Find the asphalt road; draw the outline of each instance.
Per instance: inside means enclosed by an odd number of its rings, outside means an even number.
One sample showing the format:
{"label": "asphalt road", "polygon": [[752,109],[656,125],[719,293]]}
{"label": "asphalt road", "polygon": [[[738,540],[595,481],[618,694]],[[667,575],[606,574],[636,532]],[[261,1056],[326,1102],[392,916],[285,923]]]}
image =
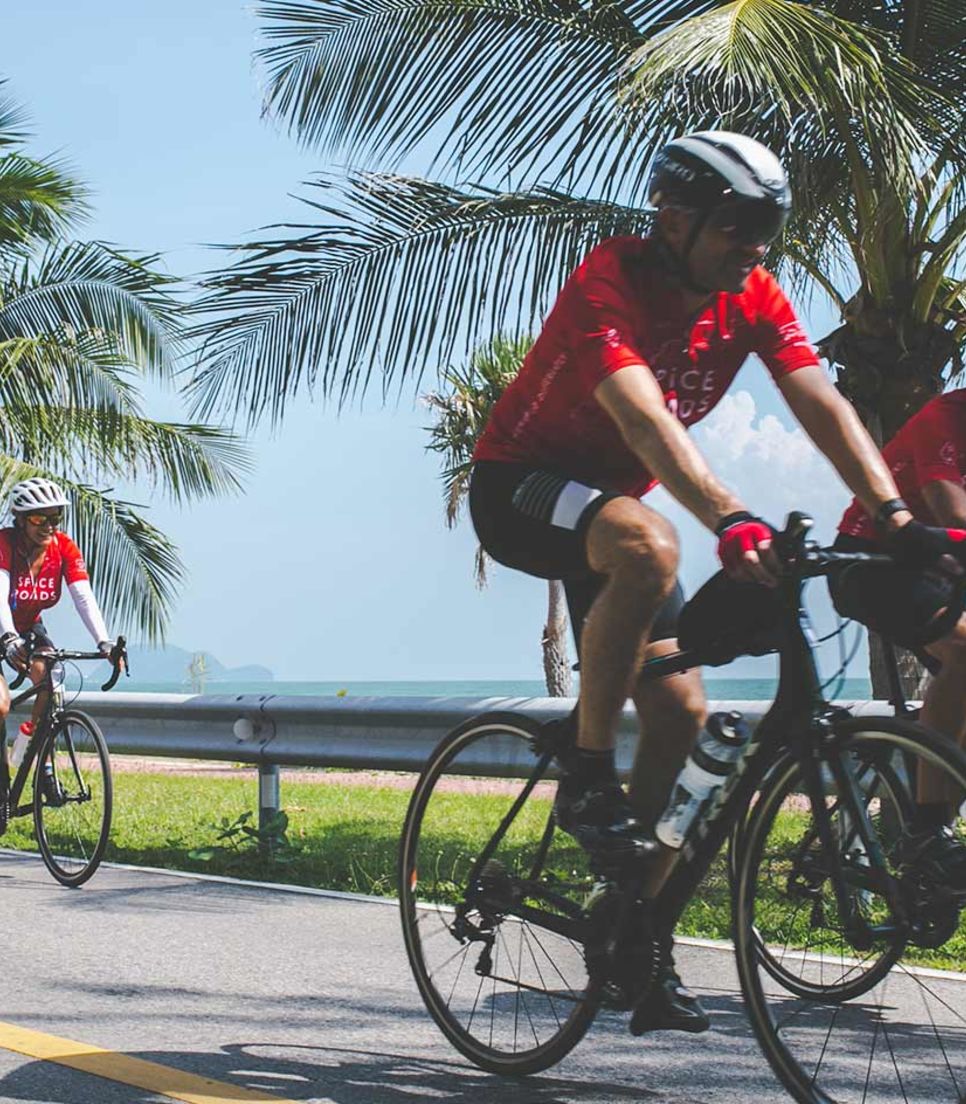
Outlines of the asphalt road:
{"label": "asphalt road", "polygon": [[[103,867],[80,891],[59,888],[36,859],[0,854],[0,911],[4,999],[0,1022],[0,1101],[87,1104],[163,1101],[169,1097],[9,1050],[11,1025],[132,1057],[259,1092],[261,1098],[332,1104],[401,1104],[437,1100],[463,1104],[611,1104],[630,1100],[656,1104],[766,1104],[787,1101],[763,1060],[746,1024],[729,955],[723,950],[688,946],[678,954],[682,974],[705,999],[714,1016],[715,1030],[699,1038],[668,1033],[634,1040],[618,1014],[604,1014],[573,1053],[550,1072],[521,1081],[500,1080],[475,1069],[451,1049],[427,1016],[412,983],[401,941],[396,908],[387,904]],[[238,1099],[222,1086],[206,1096],[173,1098],[224,1101]]]}

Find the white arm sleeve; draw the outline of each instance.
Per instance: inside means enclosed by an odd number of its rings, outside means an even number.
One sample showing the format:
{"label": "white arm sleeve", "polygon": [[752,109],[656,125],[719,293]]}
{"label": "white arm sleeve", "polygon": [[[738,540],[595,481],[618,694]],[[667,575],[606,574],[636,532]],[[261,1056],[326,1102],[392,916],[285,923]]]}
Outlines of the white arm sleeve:
{"label": "white arm sleeve", "polygon": [[0,569],[0,634],[16,632],[13,620],[13,615],[10,606],[10,573],[5,569]]}
{"label": "white arm sleeve", "polygon": [[81,580],[67,585],[78,613],[96,643],[102,642],[110,639],[100,611],[89,581]]}

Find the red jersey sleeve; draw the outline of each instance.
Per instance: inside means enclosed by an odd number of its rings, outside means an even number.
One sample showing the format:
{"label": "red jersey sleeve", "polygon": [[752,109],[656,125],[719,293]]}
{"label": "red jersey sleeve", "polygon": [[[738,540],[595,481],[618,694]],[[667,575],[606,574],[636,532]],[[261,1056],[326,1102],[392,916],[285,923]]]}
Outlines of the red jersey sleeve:
{"label": "red jersey sleeve", "polygon": [[647,365],[647,360],[637,345],[635,331],[640,312],[633,304],[633,293],[624,270],[618,240],[604,243],[588,256],[575,274],[572,287],[573,297],[567,308],[572,311],[572,324],[576,327],[575,346],[578,373],[588,392],[593,391],[600,382],[620,369],[632,365]]}
{"label": "red jersey sleeve", "polygon": [[915,421],[910,443],[910,449],[915,470],[917,487],[935,481],[947,481],[960,484],[965,473],[959,460],[966,450],[966,406],[947,403],[941,397],[927,405]]}
{"label": "red jersey sleeve", "polygon": [[68,584],[89,579],[85,562],[77,545],[65,533],[57,532],[57,538],[62,558],[62,574]]}
{"label": "red jersey sleeve", "polygon": [[0,532],[0,568],[11,573],[12,553],[11,530],[5,529]]}
{"label": "red jersey sleeve", "polygon": [[820,364],[818,355],[809,341],[790,303],[773,277],[763,269],[756,269],[752,277],[756,283],[757,310],[753,332],[753,351],[759,355],[776,381],[802,367]]}

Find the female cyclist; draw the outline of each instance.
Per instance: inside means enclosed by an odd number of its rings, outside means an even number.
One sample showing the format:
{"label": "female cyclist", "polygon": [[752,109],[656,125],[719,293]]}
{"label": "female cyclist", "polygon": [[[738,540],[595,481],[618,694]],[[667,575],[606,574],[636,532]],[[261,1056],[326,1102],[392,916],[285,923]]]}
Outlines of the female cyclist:
{"label": "female cyclist", "polygon": [[[58,484],[43,478],[34,477],[15,484],[11,491],[9,506],[13,523],[11,527],[0,529],[0,654],[21,671],[27,665],[28,637],[31,652],[54,648],[41,619],[41,612],[58,604],[65,581],[81,619],[106,658],[114,647],[93,593],[84,561],[76,544],[59,528],[69,501]],[[0,676],[0,724],[10,710],[10,694],[5,680]],[[35,685],[45,676],[45,664],[38,660],[31,664],[28,673]],[[39,694],[34,700],[31,729],[35,726],[45,706],[45,695]]]}

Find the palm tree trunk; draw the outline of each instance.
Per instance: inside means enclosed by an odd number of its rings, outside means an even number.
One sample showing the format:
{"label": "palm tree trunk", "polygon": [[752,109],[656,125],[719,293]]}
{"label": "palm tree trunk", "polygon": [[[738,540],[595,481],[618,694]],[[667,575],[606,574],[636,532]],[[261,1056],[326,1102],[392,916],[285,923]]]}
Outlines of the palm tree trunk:
{"label": "palm tree trunk", "polygon": [[565,597],[562,583],[558,580],[549,580],[548,585],[548,609],[547,622],[544,628],[542,641],[544,673],[548,695],[552,697],[570,697],[572,692],[572,677],[567,644],[568,622]]}

